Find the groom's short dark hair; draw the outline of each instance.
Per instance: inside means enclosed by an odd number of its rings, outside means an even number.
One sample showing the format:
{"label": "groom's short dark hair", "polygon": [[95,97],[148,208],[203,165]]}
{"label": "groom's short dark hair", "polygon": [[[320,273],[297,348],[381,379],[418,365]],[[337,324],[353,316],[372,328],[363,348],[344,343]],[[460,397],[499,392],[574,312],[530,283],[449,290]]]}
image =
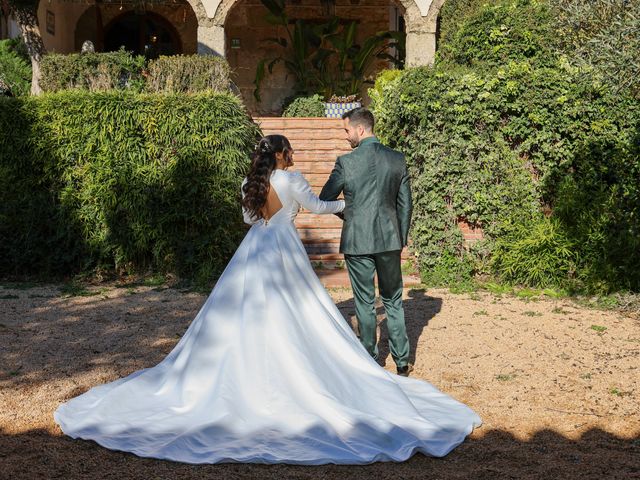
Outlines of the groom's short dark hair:
{"label": "groom's short dark hair", "polygon": [[364,107],[357,107],[343,114],[342,117],[344,119],[349,119],[350,124],[360,125],[364,126],[368,130],[373,131],[375,121],[372,112]]}

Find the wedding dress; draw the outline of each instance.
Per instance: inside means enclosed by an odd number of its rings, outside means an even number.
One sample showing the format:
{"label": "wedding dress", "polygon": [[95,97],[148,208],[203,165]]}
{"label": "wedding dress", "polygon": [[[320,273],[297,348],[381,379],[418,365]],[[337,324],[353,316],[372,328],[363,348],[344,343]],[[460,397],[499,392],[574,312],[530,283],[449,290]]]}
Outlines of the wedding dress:
{"label": "wedding dress", "polygon": [[365,464],[377,461],[403,461],[417,452],[442,457],[458,445],[482,421],[472,410],[422,380],[398,376],[381,368],[366,352],[315,274],[293,223],[300,206],[317,213],[334,213],[344,209],[344,201],[326,202],[319,200],[301,175],[276,169],[270,181],[283,206],[269,221],[254,221],[245,213],[245,221],[253,224],[197,316],[172,352],[159,364],[110,383],[96,387],[60,406],[53,416],[64,432],[74,438],[90,439],[110,449],[131,452],[139,456],[193,463],[242,462],[305,464]]}

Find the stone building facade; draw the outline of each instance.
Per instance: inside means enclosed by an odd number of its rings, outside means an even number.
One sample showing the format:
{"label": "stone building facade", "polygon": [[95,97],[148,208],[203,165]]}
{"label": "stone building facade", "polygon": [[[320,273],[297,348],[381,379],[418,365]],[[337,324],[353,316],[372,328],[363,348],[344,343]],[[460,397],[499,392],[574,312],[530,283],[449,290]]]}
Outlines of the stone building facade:
{"label": "stone building facade", "polygon": [[[277,55],[277,47],[264,40],[276,36],[280,27],[269,24],[265,18],[268,12],[259,0],[153,0],[142,9],[130,0],[41,0],[38,11],[40,29],[47,51],[64,53],[77,52],[85,40],[93,41],[97,51],[115,50],[121,46],[140,54],[150,50],[158,54],[212,54],[226,57],[234,73],[233,79],[250,110],[256,113],[271,113],[279,110],[283,98],[291,93],[292,80],[281,65],[264,80],[262,102],[256,102],[253,97],[255,70],[259,60]],[[445,0],[286,0],[286,10],[291,19],[323,19],[333,15],[358,22],[358,42],[382,30],[404,30],[406,34],[406,65],[411,66],[433,63],[436,46],[437,21],[440,9]],[[372,75],[389,65],[381,60],[373,68]]]}

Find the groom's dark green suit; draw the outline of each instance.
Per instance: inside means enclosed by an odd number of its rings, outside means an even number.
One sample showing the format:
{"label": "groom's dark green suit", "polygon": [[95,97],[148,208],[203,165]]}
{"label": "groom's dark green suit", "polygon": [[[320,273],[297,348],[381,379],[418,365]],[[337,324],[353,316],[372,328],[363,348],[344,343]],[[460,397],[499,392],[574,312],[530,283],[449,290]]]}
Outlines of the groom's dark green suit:
{"label": "groom's dark green suit", "polygon": [[359,146],[349,153],[338,158],[331,174],[320,195],[321,200],[335,200],[342,192],[346,203],[340,249],[344,255],[353,290],[361,342],[374,358],[378,357],[376,326],[374,274],[377,270],[380,294],[386,311],[391,355],[399,368],[408,364],[409,348],[402,305],[402,295],[401,250],[407,243],[412,210],[410,183],[405,160],[403,154],[382,145],[376,137],[368,137],[361,140]]}

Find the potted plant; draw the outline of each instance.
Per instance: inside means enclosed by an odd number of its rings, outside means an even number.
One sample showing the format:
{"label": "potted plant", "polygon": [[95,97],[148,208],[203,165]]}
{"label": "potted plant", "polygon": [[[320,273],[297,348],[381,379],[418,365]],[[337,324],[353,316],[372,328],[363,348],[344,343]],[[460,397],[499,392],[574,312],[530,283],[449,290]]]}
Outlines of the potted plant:
{"label": "potted plant", "polygon": [[340,96],[334,95],[325,103],[325,116],[329,118],[341,118],[343,114],[353,109],[361,106],[361,101],[357,97],[357,95]]}

